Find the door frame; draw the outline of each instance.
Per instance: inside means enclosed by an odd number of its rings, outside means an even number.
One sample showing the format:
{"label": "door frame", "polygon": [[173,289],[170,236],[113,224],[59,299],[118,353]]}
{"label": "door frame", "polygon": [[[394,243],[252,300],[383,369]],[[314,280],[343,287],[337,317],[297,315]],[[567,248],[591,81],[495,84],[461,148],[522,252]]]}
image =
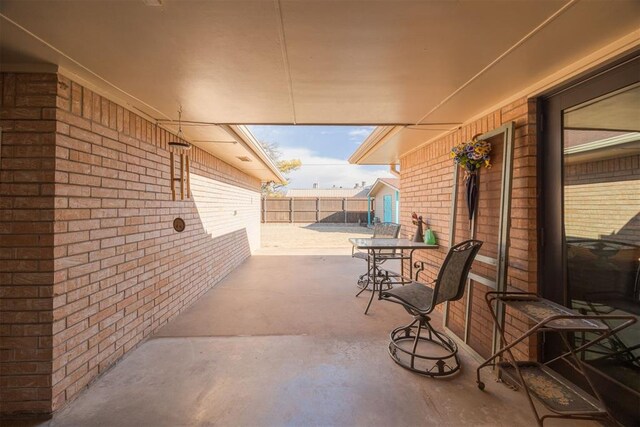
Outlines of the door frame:
{"label": "door frame", "polygon": [[[562,139],[562,112],[568,108],[621,89],[640,81],[640,50],[623,59],[600,70],[585,78],[573,82],[561,89],[538,100],[539,127],[538,132],[538,223],[538,295],[568,307],[567,259],[564,223],[564,181]],[[591,379],[599,388],[608,387],[610,396],[619,396],[612,400],[605,398],[610,409],[621,422],[629,422],[628,408],[633,406],[634,398],[627,392],[626,397],[624,387],[600,371],[586,364]],[[559,338],[550,333],[537,343],[541,362],[549,361],[559,355],[560,347]],[[556,363],[552,367],[584,389],[587,389],[584,380],[574,374],[573,369]]]}
{"label": "door frame", "polygon": [[640,52],[636,52],[626,58],[595,73],[590,76],[571,83],[563,88],[538,100],[539,122],[542,130],[538,132],[538,189],[538,210],[538,284],[539,294],[545,298],[567,306],[566,253],[564,246],[565,237],[563,208],[564,192],[562,137],[562,111],[572,106],[623,88],[637,82],[640,75]]}

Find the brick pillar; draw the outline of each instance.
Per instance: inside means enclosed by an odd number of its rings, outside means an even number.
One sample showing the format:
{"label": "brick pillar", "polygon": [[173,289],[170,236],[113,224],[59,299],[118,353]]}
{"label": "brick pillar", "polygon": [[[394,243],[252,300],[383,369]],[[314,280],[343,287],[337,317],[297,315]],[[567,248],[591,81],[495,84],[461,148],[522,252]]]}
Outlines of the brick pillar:
{"label": "brick pillar", "polygon": [[[213,236],[210,226],[219,219],[210,212],[198,212],[194,200],[171,202],[168,140],[175,137],[134,113],[58,74],[0,74],[1,126],[2,130],[0,203],[0,415],[52,413],[77,396],[86,385],[194,301],[251,254],[246,228],[216,228]],[[199,180],[199,197],[208,207],[220,202],[216,188],[225,188],[237,199],[249,201],[260,191],[260,181],[194,147],[191,179]],[[184,233],[175,233],[171,225],[175,216],[185,217],[189,229]],[[181,247],[179,263],[170,247]]]}
{"label": "brick pillar", "polygon": [[53,259],[55,148],[57,75],[53,74],[26,74],[0,73],[1,107],[0,112],[2,133],[0,179],[0,399],[0,414],[33,413],[50,413],[52,407],[51,398],[53,295]]}

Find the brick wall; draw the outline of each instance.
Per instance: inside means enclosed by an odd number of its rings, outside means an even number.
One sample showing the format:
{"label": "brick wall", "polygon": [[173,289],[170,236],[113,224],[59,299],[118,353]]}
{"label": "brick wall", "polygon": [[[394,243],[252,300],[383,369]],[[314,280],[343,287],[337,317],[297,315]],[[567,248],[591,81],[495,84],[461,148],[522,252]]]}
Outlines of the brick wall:
{"label": "brick wall", "polygon": [[[38,241],[38,249],[48,246],[47,281],[38,267],[39,276],[25,282],[46,285],[43,337],[45,349],[39,355],[47,364],[42,389],[36,393],[31,382],[19,396],[13,383],[2,381],[3,390],[21,402],[2,407],[2,412],[48,412],[59,408],[125,354],[190,304],[250,255],[251,247],[260,244],[255,235],[259,222],[260,182],[196,147],[191,152],[192,200],[171,201],[168,141],[171,134],[141,117],[73,82],[62,76],[47,75],[49,109],[41,108],[41,114],[47,113],[50,172],[38,189],[47,197],[48,206],[37,206],[48,211],[48,240]],[[7,287],[3,294],[3,309],[16,310],[26,304],[16,300],[16,287]],[[18,366],[4,364],[3,377],[27,380]],[[3,363],[18,352],[18,344],[34,346],[34,342],[12,342],[3,351]],[[172,222],[177,215],[185,219],[187,226],[183,233],[173,231]],[[22,198],[11,196],[8,215],[17,215],[15,208]],[[12,233],[5,241],[9,254],[16,254],[12,241],[16,238]],[[12,271],[3,274],[2,278],[14,282],[22,276]],[[17,192],[36,191],[10,183],[11,190]],[[14,334],[13,329],[2,329],[3,334]],[[7,74],[4,81],[21,77]],[[2,151],[13,155],[12,145]],[[36,319],[30,318],[25,323],[34,323]],[[30,309],[38,307],[31,301]]]}
{"label": "brick wall", "polygon": [[[470,140],[473,135],[486,132],[512,121],[516,124],[513,169],[513,182],[508,279],[508,285],[527,291],[535,291],[537,286],[536,197],[536,125],[535,102],[522,98],[472,123],[401,158],[401,222],[405,236],[411,236],[414,231],[410,216],[413,211],[425,216],[437,236],[442,247],[439,251],[423,251],[418,259],[440,266],[449,246],[449,224],[454,166],[449,153],[454,145]],[[493,146],[492,157],[493,168],[480,172],[476,238],[485,242],[480,253],[496,258],[497,248],[502,151],[501,136],[491,141]],[[484,295],[490,289],[479,283],[471,281],[471,317],[468,344],[484,357],[490,354],[493,322],[484,301]],[[459,173],[459,196],[456,217],[456,243],[471,237],[464,196],[463,173]],[[462,300],[450,304],[448,326],[461,338],[464,334],[466,294]],[[522,316],[508,311],[506,320],[508,336],[525,330],[528,325]],[[475,262],[473,268],[474,272],[495,278],[495,271]],[[535,352],[535,342],[526,342],[517,348],[521,355]],[[431,269],[423,275],[422,280],[433,280],[438,271]]]}
{"label": "brick wall", "polygon": [[57,80],[55,74],[0,75],[0,84],[2,143],[0,154],[0,337],[0,403],[1,411],[28,411],[47,412],[51,411],[52,297],[54,279],[53,268],[54,187],[55,119]]}

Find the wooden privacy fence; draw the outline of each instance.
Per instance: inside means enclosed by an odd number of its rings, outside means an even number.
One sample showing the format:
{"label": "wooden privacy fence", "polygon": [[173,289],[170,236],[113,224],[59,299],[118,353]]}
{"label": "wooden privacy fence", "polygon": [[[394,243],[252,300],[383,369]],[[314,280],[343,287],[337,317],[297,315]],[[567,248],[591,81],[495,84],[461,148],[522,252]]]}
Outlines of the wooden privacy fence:
{"label": "wooden privacy fence", "polygon": [[[311,197],[280,197],[276,198],[262,198],[262,223],[363,223],[367,222],[368,205],[370,201],[366,198],[350,198],[328,197],[319,198]],[[373,210],[370,216],[373,220]]]}

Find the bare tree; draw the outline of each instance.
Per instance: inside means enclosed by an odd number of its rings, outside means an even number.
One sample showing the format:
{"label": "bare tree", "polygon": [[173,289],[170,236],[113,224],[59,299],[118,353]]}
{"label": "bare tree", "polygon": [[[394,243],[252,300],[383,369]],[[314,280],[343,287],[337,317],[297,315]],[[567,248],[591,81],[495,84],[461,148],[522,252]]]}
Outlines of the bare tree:
{"label": "bare tree", "polygon": [[284,175],[287,180],[287,184],[277,184],[272,181],[262,184],[262,195],[270,197],[282,197],[284,194],[284,188],[289,182],[288,174],[300,168],[302,164],[300,159],[281,160],[282,154],[276,142],[260,142],[263,148],[276,165],[281,173]]}

